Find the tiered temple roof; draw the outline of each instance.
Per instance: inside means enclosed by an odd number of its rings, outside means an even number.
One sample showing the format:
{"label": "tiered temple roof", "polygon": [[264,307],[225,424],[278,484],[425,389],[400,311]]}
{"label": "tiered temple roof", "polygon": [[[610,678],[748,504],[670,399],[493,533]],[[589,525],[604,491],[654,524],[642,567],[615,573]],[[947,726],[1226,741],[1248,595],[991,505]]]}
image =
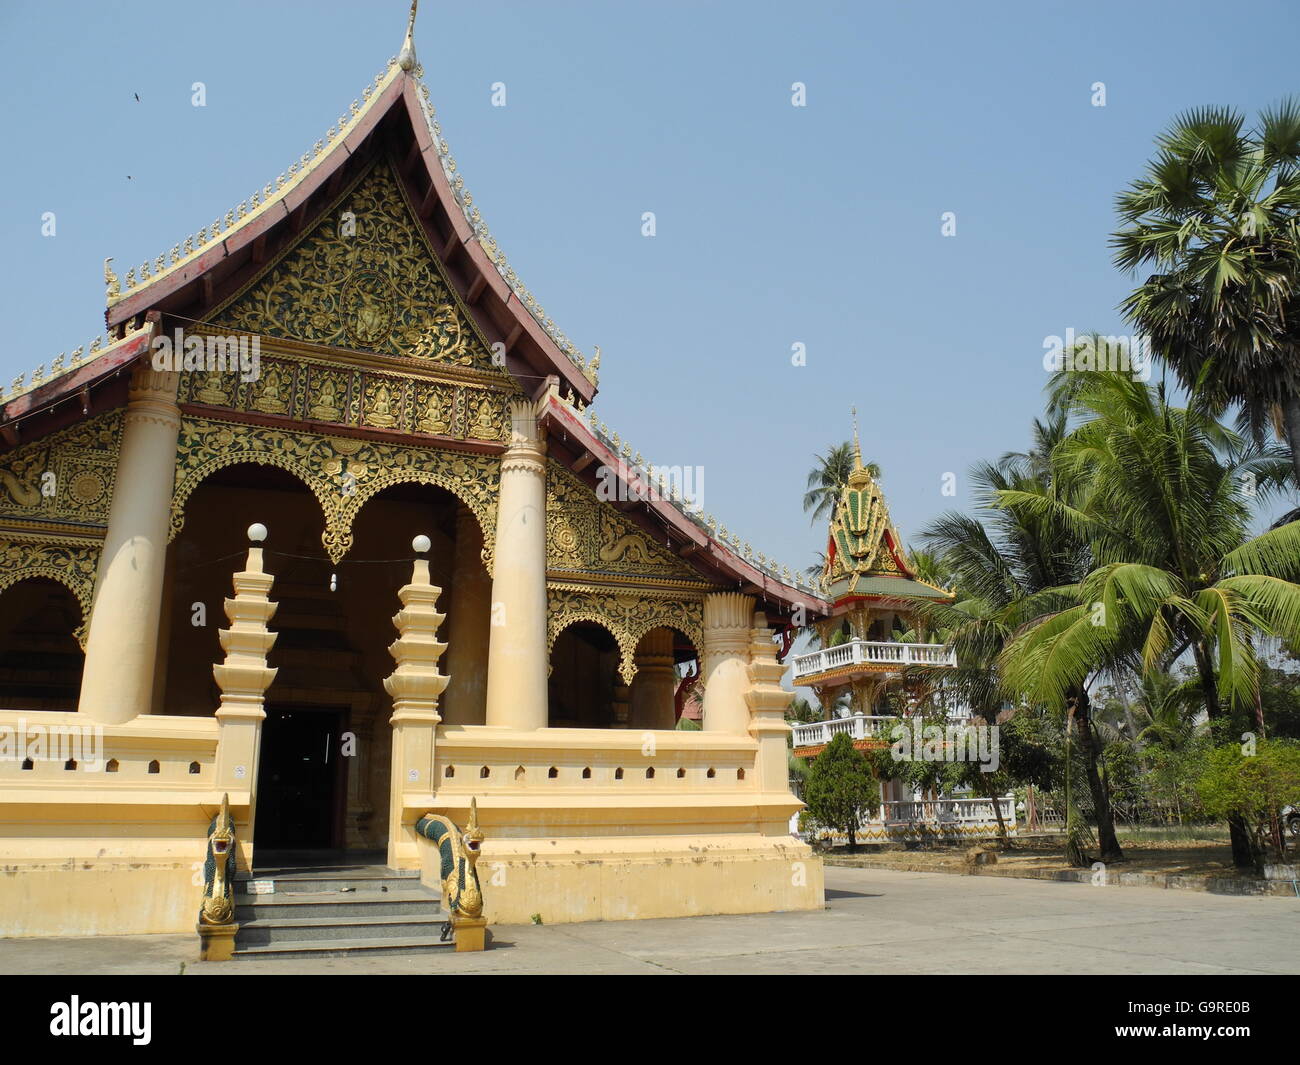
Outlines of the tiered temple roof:
{"label": "tiered temple roof", "polygon": [[886,602],[916,597],[947,602],[953,597],[949,592],[918,579],[914,568],[908,559],[900,536],[890,517],[883,492],[863,463],[855,428],[854,441],[854,468],[840,496],[831,519],[821,586],[835,608],[875,601]]}
{"label": "tiered temple roof", "polygon": [[0,393],[0,449],[12,447],[125,403],[128,368],[147,355],[161,322],[202,323],[295,243],[377,157],[388,158],[447,278],[485,337],[497,339],[504,352],[504,369],[526,393],[546,400],[540,418],[552,435],[552,454],[591,483],[597,464],[615,468],[634,502],[616,505],[710,579],[758,597],[780,612],[800,606],[815,615],[828,612],[829,604],[815,589],[676,497],[646,491],[646,466],[631,456],[616,435],[586,415],[597,390],[600,352],[585,357],[562,333],[511,268],[468,191],[436,117],[414,50],[414,4],[403,48],[322,139],[270,183],[157,258],[118,275],[111,259],[105,261],[107,337],[66,361],[63,355]]}

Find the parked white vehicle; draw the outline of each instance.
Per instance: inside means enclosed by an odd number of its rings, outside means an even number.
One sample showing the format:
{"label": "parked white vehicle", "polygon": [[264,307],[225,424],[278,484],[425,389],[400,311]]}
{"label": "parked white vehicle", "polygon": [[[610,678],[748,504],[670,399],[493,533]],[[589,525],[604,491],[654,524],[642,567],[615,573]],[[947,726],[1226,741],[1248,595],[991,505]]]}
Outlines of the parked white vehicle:
{"label": "parked white vehicle", "polygon": [[1281,814],[1283,824],[1290,834],[1300,839],[1300,807],[1292,806],[1287,806],[1282,809]]}

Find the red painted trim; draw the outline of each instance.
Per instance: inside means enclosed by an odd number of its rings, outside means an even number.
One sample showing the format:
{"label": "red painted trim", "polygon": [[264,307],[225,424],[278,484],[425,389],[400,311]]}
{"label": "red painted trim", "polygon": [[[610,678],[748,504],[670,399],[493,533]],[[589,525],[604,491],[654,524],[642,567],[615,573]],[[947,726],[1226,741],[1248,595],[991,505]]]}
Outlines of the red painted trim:
{"label": "red painted trim", "polygon": [[[619,478],[673,530],[679,540],[697,545],[697,554],[704,554],[724,573],[757,590],[748,592],[790,609],[801,606],[811,614],[826,614],[830,609],[829,602],[777,580],[759,570],[726,546],[713,539],[668,500],[649,497],[648,487],[637,478]],[[590,454],[599,462],[620,471],[629,470],[624,461],[596,437],[572,408],[550,395],[541,415],[542,424],[560,427],[584,451]],[[682,560],[691,566],[695,555]]]}

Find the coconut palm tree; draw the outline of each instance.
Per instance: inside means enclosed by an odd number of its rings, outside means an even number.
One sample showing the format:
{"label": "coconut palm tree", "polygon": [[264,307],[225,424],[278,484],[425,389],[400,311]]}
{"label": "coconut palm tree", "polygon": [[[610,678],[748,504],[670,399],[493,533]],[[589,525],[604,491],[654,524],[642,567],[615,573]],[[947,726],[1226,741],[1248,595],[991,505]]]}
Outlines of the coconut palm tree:
{"label": "coconut palm tree", "polygon": [[[1254,705],[1259,677],[1254,641],[1260,632],[1295,641],[1300,634],[1300,523],[1291,523],[1250,540],[1250,499],[1240,491],[1243,473],[1262,486],[1277,486],[1289,477],[1289,463],[1270,452],[1245,451],[1243,441],[1216,421],[1213,400],[1194,393],[1186,409],[1171,406],[1163,384],[1149,387],[1125,374],[1100,371],[1058,375],[1052,403],[1065,404],[1083,420],[1054,450],[1055,465],[1078,489],[1072,497],[1057,497],[1014,488],[998,492],[1000,502],[1010,510],[1059,521],[1090,543],[1094,567],[1072,586],[1058,589],[1066,604],[1045,612],[1017,634],[999,658],[1010,683],[1031,699],[1088,712],[1087,682],[1100,664],[1137,657],[1146,672],[1160,671],[1186,652],[1192,656],[1208,716],[1221,719],[1228,707]],[[1249,864],[1248,839],[1233,825],[1234,861]]]}
{"label": "coconut palm tree", "polygon": [[[960,593],[954,604],[917,602],[916,614],[956,650],[956,669],[927,671],[949,696],[953,694],[991,725],[1007,703],[1022,703],[1020,690],[1002,667],[1003,652],[1016,633],[1045,612],[1065,605],[1056,589],[1078,580],[1088,571],[1090,558],[1086,541],[1052,510],[1010,509],[1000,503],[1005,492],[1050,498],[1071,491],[1067,478],[1052,475],[1047,464],[1023,461],[1025,457],[1010,455],[995,464],[980,463],[971,472],[982,520],[952,511],[938,518],[921,534],[923,544],[941,558]],[[1076,716],[1104,861],[1122,860],[1109,801],[1098,766],[1101,750],[1086,709]],[[1076,686],[1086,696],[1087,676]],[[1099,660],[1098,669],[1110,664]]]}
{"label": "coconut palm tree", "polygon": [[[816,464],[807,476],[806,491],[803,500],[803,509],[811,514],[810,522],[815,523],[831,516],[843,490],[854,468],[856,451],[853,441],[847,441],[828,448],[825,454],[814,456]],[[880,467],[874,463],[868,463],[864,466],[874,479],[880,477]]]}
{"label": "coconut palm tree", "polygon": [[1172,751],[1182,748],[1192,735],[1194,715],[1203,708],[1201,686],[1198,679],[1179,679],[1166,671],[1142,673],[1138,678],[1136,696],[1132,709],[1136,729],[1134,739],[1142,747],[1158,745]]}
{"label": "coconut palm tree", "polygon": [[1157,141],[1157,151],[1145,174],[1117,198],[1122,226],[1112,239],[1116,264],[1125,269],[1151,268],[1153,272],[1123,302],[1125,312],[1188,389],[1197,388],[1221,402],[1241,404],[1242,423],[1259,443],[1270,425],[1289,442],[1294,478],[1300,484],[1300,216],[1300,100],[1291,99],[1261,114],[1254,129],[1246,129],[1242,115],[1227,108],[1204,108],[1181,115]]}

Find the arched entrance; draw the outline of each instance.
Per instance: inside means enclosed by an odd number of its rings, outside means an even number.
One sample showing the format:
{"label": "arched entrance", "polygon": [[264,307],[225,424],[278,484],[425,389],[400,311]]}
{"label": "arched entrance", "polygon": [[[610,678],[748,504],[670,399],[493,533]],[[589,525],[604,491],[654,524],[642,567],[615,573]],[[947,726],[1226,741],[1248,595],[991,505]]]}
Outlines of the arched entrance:
{"label": "arched entrance", "polygon": [[548,684],[548,727],[589,728],[627,727],[630,713],[630,693],[619,674],[620,650],[614,635],[602,625],[594,621],[573,621],[557,635],[550,656],[551,669]]}
{"label": "arched entrance", "polygon": [[82,621],[81,607],[71,589],[51,579],[38,577],[21,579],[0,592],[0,709],[76,711],[85,656],[74,635]]}
{"label": "arched entrance", "polygon": [[664,626],[649,630],[640,638],[635,653],[636,674],[630,691],[631,711],[630,727],[640,729],[675,729],[683,712],[687,697],[699,673],[698,652],[687,637],[676,629]]}
{"label": "arched entrance", "polygon": [[386,848],[391,757],[390,702],[382,683],[395,667],[388,649],[396,634],[391,618],[400,608],[397,590],[411,578],[414,536],[429,535],[432,580],[443,588],[438,608],[449,616],[440,636],[461,651],[457,663],[446,653],[439,667],[456,678],[443,696],[465,723],[482,723],[486,648],[490,615],[490,583],[481,559],[483,539],[475,516],[446,489],[422,483],[394,484],[363,501],[351,526],[351,549],[339,563],[331,562],[321,541],[325,521],[318,498],[297,477],[273,465],[233,464],[207,477],[185,500],[185,522],[170,550],[168,578],[168,647],[160,659],[167,673],[158,702],[169,713],[211,714],[220,700],[211,667],[223,657],[217,634],[226,623],[222,604],[248,547],[246,528],[255,521],[268,526],[263,563],[276,580],[270,596],[278,607],[268,626],[277,634],[268,663],[278,671],[265,696],[267,716],[262,727],[254,836],[259,864],[316,851],[380,852]]}

